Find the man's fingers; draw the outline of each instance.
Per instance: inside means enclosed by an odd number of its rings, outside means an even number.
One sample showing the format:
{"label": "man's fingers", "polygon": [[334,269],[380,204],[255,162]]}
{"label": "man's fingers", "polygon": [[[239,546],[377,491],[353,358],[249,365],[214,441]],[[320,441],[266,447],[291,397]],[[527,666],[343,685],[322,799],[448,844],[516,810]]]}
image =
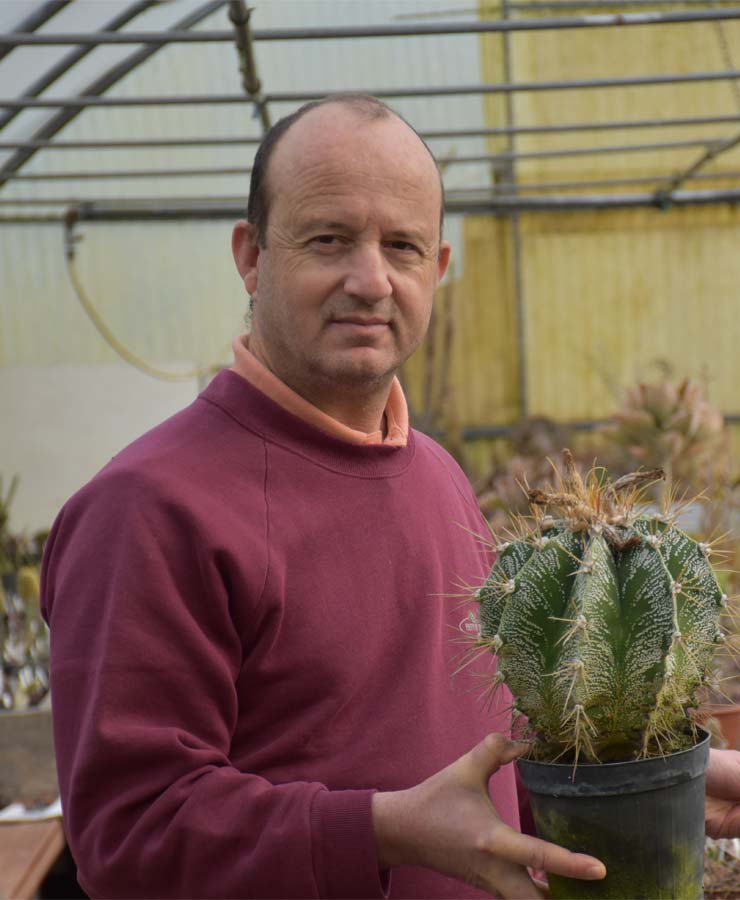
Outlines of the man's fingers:
{"label": "man's fingers", "polygon": [[574,853],[564,848],[537,838],[521,834],[506,826],[500,826],[490,837],[481,841],[480,849],[519,865],[567,877],[586,880],[597,880],[606,876],[606,868],[597,858],[581,853]]}
{"label": "man's fingers", "polygon": [[[525,869],[514,864],[504,865],[499,861],[496,866],[496,870],[493,877],[495,881],[495,895],[506,900],[542,900],[546,895],[541,886],[537,886],[529,876]],[[484,890],[491,888],[484,886]]]}
{"label": "man's fingers", "polygon": [[705,818],[706,832],[708,836],[714,839],[740,837],[740,804],[711,797],[707,797]]}
{"label": "man's fingers", "polygon": [[709,768],[706,775],[706,790],[708,795],[721,799],[730,800],[737,802],[740,797],[740,751],[711,749]]}

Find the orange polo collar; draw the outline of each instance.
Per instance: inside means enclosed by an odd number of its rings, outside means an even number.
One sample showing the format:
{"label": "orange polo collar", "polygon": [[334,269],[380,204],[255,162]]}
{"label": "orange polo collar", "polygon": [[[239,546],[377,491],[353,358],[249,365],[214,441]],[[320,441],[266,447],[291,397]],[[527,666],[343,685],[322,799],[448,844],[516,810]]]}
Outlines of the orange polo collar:
{"label": "orange polo collar", "polygon": [[366,433],[348,426],[328,415],[291,389],[257,359],[249,349],[249,333],[237,336],[232,343],[235,361],[231,369],[287,411],[329,434],[351,443],[363,445],[380,444],[398,447],[406,447],[409,425],[407,404],[399,380],[394,377],[385,409],[386,435],[384,439],[381,430],[370,433]]}

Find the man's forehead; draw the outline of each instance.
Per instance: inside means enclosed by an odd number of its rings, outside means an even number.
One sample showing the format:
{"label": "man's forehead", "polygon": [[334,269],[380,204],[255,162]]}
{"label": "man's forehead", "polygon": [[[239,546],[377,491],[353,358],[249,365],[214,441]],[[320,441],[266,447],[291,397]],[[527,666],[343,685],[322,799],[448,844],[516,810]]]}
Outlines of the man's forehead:
{"label": "man's forehead", "polygon": [[380,181],[397,177],[407,179],[410,188],[415,184],[425,184],[425,189],[440,178],[435,163],[425,145],[408,125],[392,113],[374,118],[337,102],[312,110],[294,124],[280,140],[269,163],[267,179],[271,195],[276,196],[282,181],[294,182],[303,177],[316,178],[358,174]]}
{"label": "man's forehead", "polygon": [[320,232],[339,232],[349,234],[379,234],[385,239],[407,239],[431,246],[439,237],[439,201],[428,181],[412,183],[400,178],[373,178],[328,168],[311,169],[311,175],[288,179],[280,184],[272,201],[273,214],[270,221],[277,227],[286,228],[299,240]]}
{"label": "man's forehead", "polygon": [[370,113],[346,103],[338,102],[333,103],[329,102],[307,112],[287,130],[278,145],[288,149],[292,145],[303,146],[327,144],[340,140],[347,141],[357,138],[359,134],[368,135],[378,131],[394,134],[398,140],[409,141],[419,145],[419,149],[425,149],[423,143],[411,128],[401,118],[390,111],[378,110],[377,114]]}

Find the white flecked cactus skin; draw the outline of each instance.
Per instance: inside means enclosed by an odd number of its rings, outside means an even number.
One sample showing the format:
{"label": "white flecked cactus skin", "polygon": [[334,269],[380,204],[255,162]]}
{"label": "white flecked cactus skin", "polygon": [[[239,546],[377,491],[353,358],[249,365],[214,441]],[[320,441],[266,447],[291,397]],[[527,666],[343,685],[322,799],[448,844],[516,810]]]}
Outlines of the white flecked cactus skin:
{"label": "white flecked cactus skin", "polygon": [[530,491],[535,516],[533,526],[511,541],[499,544],[497,561],[478,595],[481,628],[479,643],[498,655],[497,681],[507,683],[518,711],[528,718],[530,730],[536,735],[535,756],[552,760],[606,761],[667,753],[692,743],[688,709],[696,705],[696,689],[706,681],[715,651],[723,639],[719,618],[727,602],[708,559],[712,549],[676,528],[670,515],[650,516],[640,511],[639,498],[644,483],[662,476],[660,472],[637,473],[611,483],[596,469],[583,481],[567,451],[559,492]]}

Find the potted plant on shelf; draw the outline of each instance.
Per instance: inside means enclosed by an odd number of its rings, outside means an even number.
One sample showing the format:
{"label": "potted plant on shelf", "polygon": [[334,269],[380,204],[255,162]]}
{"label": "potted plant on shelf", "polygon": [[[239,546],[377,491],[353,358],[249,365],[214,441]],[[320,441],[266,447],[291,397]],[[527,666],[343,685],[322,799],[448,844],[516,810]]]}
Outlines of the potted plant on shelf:
{"label": "potted plant on shelf", "polygon": [[52,739],[51,717],[48,702],[48,679],[49,657],[48,632],[39,612],[39,569],[46,533],[41,532],[31,537],[10,530],[10,508],[18,483],[16,475],[5,492],[0,477],[0,809],[12,802],[20,802],[29,807],[49,804],[58,794]]}
{"label": "potted plant on shelf", "polygon": [[708,762],[708,736],[697,729],[690,714],[698,688],[707,681],[716,649],[726,642],[719,620],[727,601],[709,561],[713,547],[694,540],[675,526],[676,513],[647,514],[639,501],[647,485],[664,475],[660,470],[635,473],[610,482],[604,470],[595,468],[583,479],[566,450],[557,490],[530,490],[531,520],[519,519],[508,540],[498,543],[496,561],[485,584],[476,591],[481,624],[477,643],[499,657],[494,684],[506,683],[514,697],[514,719],[525,723],[523,734],[531,740],[531,753],[517,764],[529,793],[540,837],[602,859],[609,873],[602,882],[583,882],[550,876],[552,897],[682,898],[696,900],[702,895],[704,847],[704,775]]}

